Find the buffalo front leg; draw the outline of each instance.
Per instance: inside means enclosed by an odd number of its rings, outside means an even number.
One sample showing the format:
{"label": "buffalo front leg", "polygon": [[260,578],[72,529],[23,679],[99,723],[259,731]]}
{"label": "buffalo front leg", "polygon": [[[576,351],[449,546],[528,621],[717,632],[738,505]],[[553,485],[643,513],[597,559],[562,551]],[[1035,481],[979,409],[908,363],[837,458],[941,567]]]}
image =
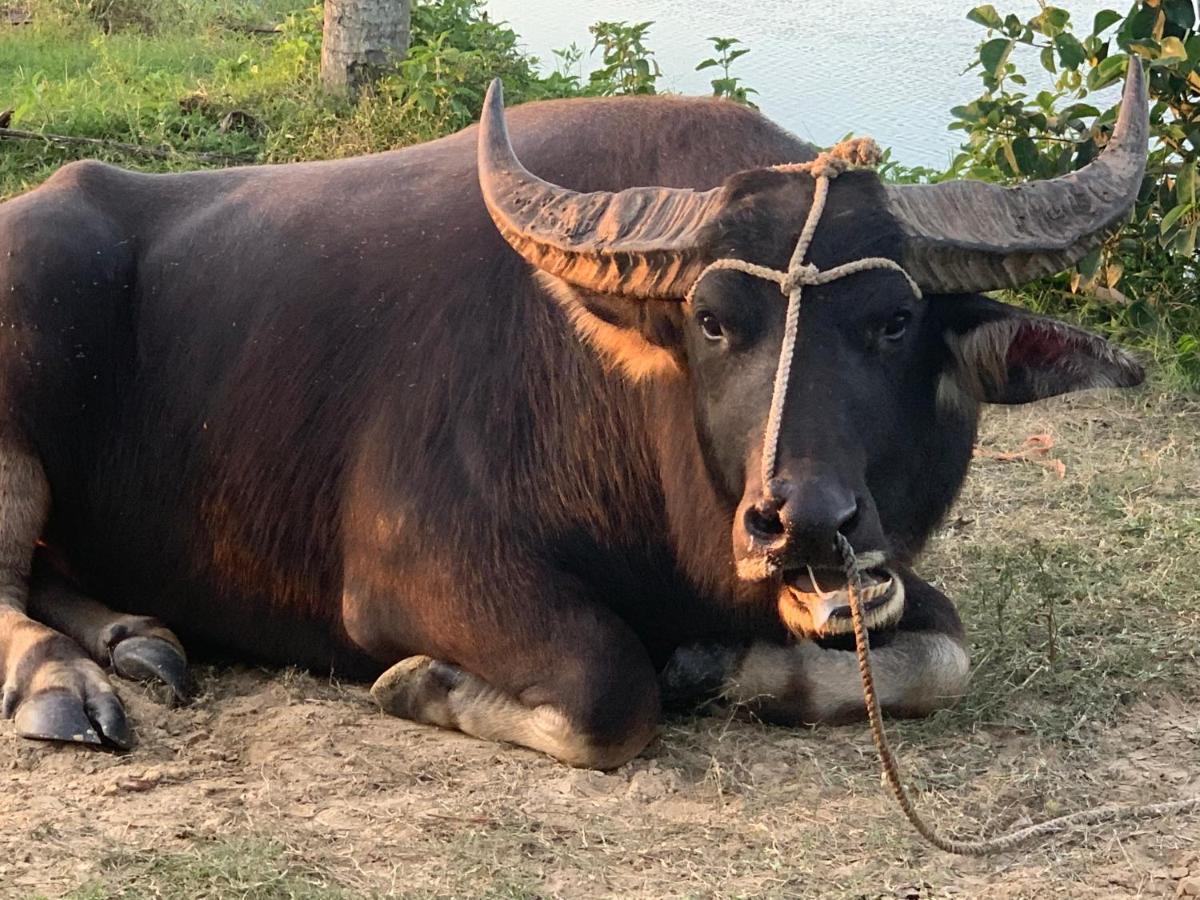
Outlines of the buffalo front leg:
{"label": "buffalo front leg", "polygon": [[625,740],[605,745],[595,740],[553,704],[527,705],[457,666],[424,656],[406,658],[389,669],[373,684],[371,693],[385,711],[402,718],[459,731],[482,739],[516,744],[539,751],[576,767],[603,769],[615,768],[632,758],[648,740],[648,734],[634,732]]}
{"label": "buffalo front leg", "polygon": [[[855,651],[831,648],[806,639],[785,645],[762,642],[739,648],[709,644],[678,649],[661,675],[664,694],[676,708],[708,699],[719,699],[747,709],[766,720],[784,724],[842,723],[865,719],[866,709]],[[951,601],[936,589],[907,571],[903,576],[906,590],[905,610],[895,632],[870,654],[877,696],[884,713],[900,717],[919,717],[955,703],[965,691],[969,672],[969,658],[961,622]]]}
{"label": "buffalo front leg", "polygon": [[119,675],[132,681],[163,683],[177,702],[187,696],[187,658],[181,642],[167,627],[154,618],[117,612],[78,590],[49,566],[36,559],[28,604],[28,612],[35,619],[73,639],[98,664],[111,667]]}
{"label": "buffalo front leg", "polygon": [[[409,644],[418,654],[403,659],[381,674],[371,692],[386,712],[418,722],[456,730],[486,740],[512,743],[540,751],[572,766],[609,770],[626,762],[643,749],[657,731],[660,714],[658,683],[647,651],[628,626],[608,610],[565,591],[556,595],[548,575],[518,596],[494,595],[486,605],[477,603],[471,590],[441,601],[438,609],[425,619],[438,627],[409,631]],[[399,617],[382,609],[370,618],[375,624],[374,635]],[[364,616],[351,616],[351,635],[364,625]],[[496,578],[494,584],[506,584],[507,578]]]}
{"label": "buffalo front leg", "polygon": [[126,749],[132,742],[123,708],[102,670],[73,640],[27,615],[30,570],[35,546],[47,518],[50,502],[49,488],[40,462],[26,449],[9,441],[0,444],[0,680],[0,716],[14,719],[17,734],[30,738],[99,744],[105,741]]}

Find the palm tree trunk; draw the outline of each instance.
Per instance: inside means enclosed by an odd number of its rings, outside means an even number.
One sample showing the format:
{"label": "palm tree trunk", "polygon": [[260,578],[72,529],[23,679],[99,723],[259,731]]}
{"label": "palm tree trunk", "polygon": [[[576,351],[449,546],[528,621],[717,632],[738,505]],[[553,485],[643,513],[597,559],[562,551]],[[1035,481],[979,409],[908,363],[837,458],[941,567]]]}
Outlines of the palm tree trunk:
{"label": "palm tree trunk", "polygon": [[331,92],[353,97],[365,86],[371,83],[403,57],[409,46],[411,0],[325,0],[321,68],[321,78],[324,87]]}

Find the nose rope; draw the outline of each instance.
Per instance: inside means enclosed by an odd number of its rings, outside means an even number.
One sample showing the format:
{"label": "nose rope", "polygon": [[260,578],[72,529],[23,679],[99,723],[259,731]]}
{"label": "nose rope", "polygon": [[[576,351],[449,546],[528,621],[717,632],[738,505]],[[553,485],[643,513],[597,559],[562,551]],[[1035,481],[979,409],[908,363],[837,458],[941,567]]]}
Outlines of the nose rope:
{"label": "nose rope", "polygon": [[961,839],[945,837],[923,819],[914,806],[904,785],[885,730],[870,663],[869,640],[862,603],[862,575],[853,547],[840,531],[836,536],[837,548],[842,559],[849,596],[858,665],[868,719],[885,780],[907,821],[929,843],[947,853],[971,856],[981,856],[1010,850],[1033,839],[1058,833],[1073,827],[1134,820],[1200,810],[1200,795],[1172,801],[1126,806],[1111,804],[1085,809],[1015,829],[1005,834],[976,839]]}
{"label": "nose rope", "polygon": [[803,287],[822,285],[866,270],[887,269],[902,274],[916,298],[923,297],[920,288],[903,267],[893,260],[883,257],[865,257],[825,270],[804,261],[824,210],[831,180],[850,168],[874,165],[880,160],[880,150],[870,138],[856,138],[842,142],[810,162],[772,167],[777,171],[809,173],[815,181],[813,202],[792,254],[786,272],[735,258],[722,258],[710,263],[694,281],[685,298],[690,305],[698,286],[705,276],[716,269],[737,271],[777,284],[788,302],[783,338],[773,386],[772,398],[765,428],[762,457],[762,484],[765,492],[775,476],[782,420],[798,332]]}

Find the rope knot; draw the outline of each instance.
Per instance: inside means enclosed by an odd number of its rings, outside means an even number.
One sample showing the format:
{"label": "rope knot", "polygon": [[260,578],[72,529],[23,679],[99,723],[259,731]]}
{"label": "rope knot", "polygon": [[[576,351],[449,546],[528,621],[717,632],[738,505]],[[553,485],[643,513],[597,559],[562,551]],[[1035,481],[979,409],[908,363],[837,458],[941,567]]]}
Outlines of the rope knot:
{"label": "rope knot", "polygon": [[805,263],[791,268],[780,282],[781,291],[785,296],[789,296],[803,286],[817,283],[820,271],[816,265],[811,263]]}
{"label": "rope knot", "polygon": [[828,151],[829,156],[845,163],[845,168],[858,167],[873,167],[878,165],[882,158],[882,152],[874,140],[869,137],[856,137],[841,141]]}
{"label": "rope knot", "polygon": [[876,166],[882,158],[882,154],[877,144],[870,137],[859,137],[841,141],[829,150],[821,153],[810,165],[811,175],[815,178],[835,178],[843,172],[853,168]]}
{"label": "rope knot", "polygon": [[814,178],[835,178],[844,171],[854,168],[873,168],[882,161],[882,151],[871,137],[857,137],[843,140],[828,150],[820,152],[814,160],[802,163],[785,163],[770,167],[775,171],[810,174]]}

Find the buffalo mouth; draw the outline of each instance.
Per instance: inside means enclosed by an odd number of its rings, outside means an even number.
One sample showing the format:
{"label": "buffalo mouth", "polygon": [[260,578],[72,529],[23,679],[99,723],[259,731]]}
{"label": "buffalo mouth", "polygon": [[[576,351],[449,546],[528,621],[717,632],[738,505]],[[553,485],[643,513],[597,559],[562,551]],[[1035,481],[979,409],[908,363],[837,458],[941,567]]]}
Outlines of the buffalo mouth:
{"label": "buffalo mouth", "polygon": [[[816,573],[809,567],[785,571],[778,601],[779,613],[785,625],[796,635],[802,637],[827,637],[852,633],[853,627],[849,590],[842,575],[830,572]],[[883,628],[895,623],[903,611],[905,592],[902,580],[895,571],[882,566],[862,570],[862,605],[866,628],[871,629]]]}

